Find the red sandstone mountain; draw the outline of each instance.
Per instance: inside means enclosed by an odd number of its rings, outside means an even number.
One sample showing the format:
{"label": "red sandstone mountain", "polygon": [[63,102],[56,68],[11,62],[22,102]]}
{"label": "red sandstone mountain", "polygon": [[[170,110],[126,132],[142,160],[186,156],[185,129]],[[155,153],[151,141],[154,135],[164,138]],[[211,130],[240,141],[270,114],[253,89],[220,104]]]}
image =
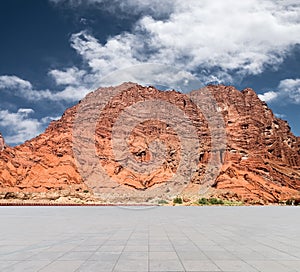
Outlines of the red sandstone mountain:
{"label": "red sandstone mountain", "polygon": [[[132,192],[142,192],[163,186],[170,192],[177,182],[168,184],[168,180],[174,175],[180,166],[180,161],[183,156],[179,137],[174,129],[168,123],[161,120],[148,120],[134,127],[128,141],[128,148],[136,162],[146,163],[151,160],[150,144],[157,139],[164,143],[166,153],[163,163],[151,172],[137,173],[131,169],[122,166],[113,153],[112,139],[114,126],[122,112],[139,102],[156,100],[172,104],[186,114],[195,128],[196,134],[200,141],[198,152],[199,158],[191,179],[180,193],[198,198],[204,182],[203,178],[207,169],[207,164],[216,154],[222,166],[216,178],[210,181],[211,188],[205,193],[227,199],[243,200],[249,202],[275,203],[292,198],[298,198],[300,193],[300,138],[293,135],[287,122],[275,117],[265,103],[260,101],[253,89],[246,89],[241,92],[230,86],[208,86],[205,90],[213,95],[218,105],[218,110],[224,118],[227,142],[225,150],[212,150],[209,125],[205,117],[188,96],[174,91],[159,91],[152,87],[144,87],[130,83],[120,85],[122,86],[99,89],[87,96],[83,101],[71,108],[67,109],[60,120],[51,122],[45,132],[35,138],[15,147],[5,146],[0,135],[0,188],[3,197],[22,195],[28,197],[37,192],[52,192],[59,196],[95,190],[92,183],[83,181],[95,178],[98,187],[96,191],[102,190],[113,195],[112,201],[126,201],[126,188]],[[95,161],[91,160],[87,135],[88,126],[95,121],[95,154],[96,161],[115,182],[115,185],[98,176]],[[79,110],[85,115],[79,136],[82,147],[74,146],[73,127],[78,120],[77,115]],[[103,92],[111,96],[102,110],[100,116],[93,117],[92,111],[99,106],[97,101]],[[75,154],[81,158],[80,164],[85,164],[88,174],[80,172],[76,163]],[[114,195],[119,188],[123,188],[124,195]],[[131,115],[133,121],[139,117]]]}
{"label": "red sandstone mountain", "polygon": [[2,151],[3,150],[5,146],[5,142],[3,137],[1,133],[0,134],[0,151]]}

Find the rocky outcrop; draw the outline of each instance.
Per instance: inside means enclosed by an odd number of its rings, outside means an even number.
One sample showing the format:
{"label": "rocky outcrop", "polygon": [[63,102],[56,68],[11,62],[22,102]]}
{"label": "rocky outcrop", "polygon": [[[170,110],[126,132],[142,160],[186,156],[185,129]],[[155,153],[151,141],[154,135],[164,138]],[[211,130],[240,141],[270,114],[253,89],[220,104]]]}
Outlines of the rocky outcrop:
{"label": "rocky outcrop", "polygon": [[300,139],[292,134],[289,126],[286,121],[276,118],[272,112],[264,102],[260,101],[255,92],[251,89],[246,89],[241,92],[232,87],[222,86],[208,86],[209,90],[213,93],[222,111],[226,125],[228,144],[225,158],[221,173],[215,182],[214,188],[219,189],[222,195],[232,197],[232,192],[238,195],[238,198],[247,199],[253,202],[260,202],[264,201],[275,202],[286,199],[298,194],[300,190]]}
{"label": "rocky outcrop", "polygon": [[[88,95],[82,102],[67,110],[60,120],[51,122],[46,131],[37,137],[18,146],[5,148],[0,138],[0,189],[4,194],[11,191],[15,195],[28,192],[35,194],[39,193],[59,195],[60,191],[65,197],[67,191],[72,195],[93,190],[78,167],[74,155],[85,152],[84,147],[74,146],[73,127],[79,109],[86,113],[81,135],[83,145],[85,145],[86,127],[96,119],[94,143],[97,162],[116,183],[130,190],[144,191],[161,186],[166,183],[175,175],[179,168],[183,154],[179,135],[167,120],[151,118],[134,126],[130,132],[126,146],[135,162],[146,163],[152,160],[151,144],[157,140],[164,144],[165,156],[162,162],[151,172],[138,173],[129,168],[123,167],[120,161],[128,158],[116,158],[112,141],[115,136],[114,127],[124,112],[140,102],[151,101],[160,101],[174,105],[190,119],[200,143],[197,150],[199,157],[191,182],[187,181],[186,187],[182,194],[188,194],[198,198],[207,164],[212,156],[210,131],[206,118],[188,96],[175,91],[159,91],[153,87],[143,87],[129,82],[118,87],[98,90]],[[253,89],[239,91],[230,86],[207,86],[207,91],[212,93],[218,105],[218,110],[224,118],[227,141],[227,148],[219,154],[222,166],[218,176],[211,182],[212,186],[207,194],[228,199],[234,199],[254,203],[275,203],[292,198],[299,198],[300,186],[300,139],[292,134],[286,121],[276,118],[264,102],[260,101]],[[98,106],[95,98],[99,92],[112,92],[120,87],[123,91],[111,97],[97,118],[93,116],[91,109]],[[84,163],[90,166],[91,172],[96,167],[87,153]],[[132,114],[130,120],[138,120],[139,114]],[[104,189],[114,193],[116,185]],[[126,133],[121,124],[119,135]],[[94,181],[100,184],[105,184],[105,179]],[[92,102],[88,105],[84,104],[90,97]]]}
{"label": "rocky outcrop", "polygon": [[74,116],[76,112],[76,106],[65,111],[61,119],[57,121],[53,121],[49,126],[44,133],[33,139],[15,147],[6,147],[0,154],[0,185],[1,191],[14,192],[22,191],[27,192],[37,192],[60,191],[66,190],[75,191],[82,191],[87,189],[79,174],[76,167],[72,150],[72,125]]}

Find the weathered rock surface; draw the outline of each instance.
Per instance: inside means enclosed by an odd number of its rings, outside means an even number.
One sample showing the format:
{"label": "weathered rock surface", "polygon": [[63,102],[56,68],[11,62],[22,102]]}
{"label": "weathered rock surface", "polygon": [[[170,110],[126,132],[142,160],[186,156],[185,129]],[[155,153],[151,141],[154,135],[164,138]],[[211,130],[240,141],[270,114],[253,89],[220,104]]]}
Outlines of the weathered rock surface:
{"label": "weathered rock surface", "polygon": [[[219,155],[222,165],[219,175],[213,182],[208,194],[228,199],[242,200],[253,203],[275,203],[292,198],[299,198],[300,186],[300,139],[292,134],[286,121],[276,118],[264,102],[260,101],[253,89],[246,89],[241,92],[230,86],[217,85],[207,87],[207,91],[212,93],[218,104],[218,108],[224,119],[227,136],[227,148]],[[196,130],[200,142],[198,150],[199,158],[192,180],[187,185],[182,194],[193,195],[196,199],[203,182],[203,178],[208,162],[212,155],[211,148],[211,138],[207,122],[202,113],[188,97],[175,91],[169,91],[161,92],[152,87],[144,87],[130,83],[121,85],[124,91],[110,99],[97,120],[95,131],[95,143],[97,161],[110,177],[119,184],[132,190],[145,191],[165,183],[175,174],[179,167],[183,154],[179,137],[174,129],[165,121],[152,119],[143,122],[133,128],[126,145],[135,161],[145,163],[151,161],[150,144],[159,139],[164,145],[165,149],[164,161],[152,172],[138,173],[123,166],[115,157],[112,142],[114,126],[122,112],[139,102],[154,100],[162,101],[173,104],[188,116]],[[74,147],[73,132],[73,126],[78,109],[86,99],[79,104],[67,110],[60,120],[51,122],[45,132],[35,138],[15,147],[4,146],[4,142],[0,134],[0,190],[4,197],[10,191],[17,199],[20,194],[28,196],[42,193],[59,197],[60,192],[65,198],[68,191],[71,196],[94,190],[82,179],[82,173],[78,170],[73,150],[80,153],[84,152],[84,147]],[[87,114],[86,123],[92,122],[92,116],[89,116],[90,108],[98,105],[94,104],[84,108]],[[88,97],[94,96],[103,91],[102,89],[91,93]],[[107,92],[114,90],[114,87],[103,89]],[[83,139],[86,135],[84,125],[82,131]],[[131,115],[133,120],[138,120],[138,116]],[[89,156],[84,163],[89,164]],[[106,180],[96,180],[100,184]],[[105,189],[113,191],[113,187]],[[90,164],[92,170],[94,165]]]}
{"label": "weathered rock surface", "polygon": [[300,138],[293,135],[287,122],[277,118],[274,115],[264,102],[260,101],[255,92],[251,89],[246,89],[241,92],[232,87],[220,86],[208,86],[218,102],[223,114],[226,124],[228,144],[226,155],[220,176],[215,181],[214,187],[220,190],[221,195],[232,197],[232,192],[240,198],[251,200],[254,202],[260,202],[264,201],[275,202],[285,199],[294,197],[298,195],[300,190]]}
{"label": "weathered rock surface", "polygon": [[52,122],[43,134],[21,145],[14,147],[6,147],[0,154],[0,185],[1,191],[19,192],[18,191],[36,192],[59,191],[67,189],[71,191],[81,191],[86,189],[78,172],[76,167],[72,150],[72,123],[76,110],[76,106],[67,110],[60,120]]}

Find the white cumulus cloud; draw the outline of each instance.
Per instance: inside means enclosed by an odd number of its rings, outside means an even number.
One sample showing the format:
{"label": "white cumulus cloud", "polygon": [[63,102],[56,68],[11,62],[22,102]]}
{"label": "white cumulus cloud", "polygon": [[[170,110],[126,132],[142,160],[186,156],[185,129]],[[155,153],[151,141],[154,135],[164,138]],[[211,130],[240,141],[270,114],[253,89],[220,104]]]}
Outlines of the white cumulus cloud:
{"label": "white cumulus cloud", "polygon": [[[300,16],[300,5],[295,2],[285,3],[281,1],[270,1],[248,0],[240,1],[230,0],[226,1],[220,0],[211,1],[207,0],[193,0],[183,1],[175,0],[171,2],[167,1],[164,5],[169,6],[170,16],[167,20],[159,20],[149,16],[144,16],[138,21],[134,30],[130,33],[126,32],[110,38],[104,45],[100,45],[94,37],[81,32],[72,36],[72,45],[76,50],[89,64],[92,70],[107,69],[107,65],[114,67],[119,67],[121,63],[126,62],[122,66],[144,61],[155,62],[179,66],[191,70],[201,67],[211,68],[218,67],[225,71],[237,70],[237,72],[248,74],[257,74],[262,72],[267,65],[279,65],[291,46],[299,42],[300,36],[300,23],[296,18]],[[123,5],[135,5],[146,9],[151,2],[133,1],[125,1]],[[87,1],[93,3],[102,1]],[[159,9],[159,5],[153,7]]]}
{"label": "white cumulus cloud", "polygon": [[278,86],[276,91],[269,91],[262,94],[258,95],[260,99],[266,102],[278,101],[279,100],[282,102],[289,103],[300,104],[300,79],[283,79],[285,80],[281,80]]}
{"label": "white cumulus cloud", "polygon": [[286,97],[292,102],[298,104],[300,104],[300,79],[286,79],[281,81],[278,87],[279,91],[280,95]]}
{"label": "white cumulus cloud", "polygon": [[[84,69],[76,66],[50,70],[49,74],[59,88],[55,91],[45,90],[35,90],[29,82],[18,78],[14,76],[2,78],[2,86],[0,81],[0,86],[20,87],[17,93],[23,97],[34,100],[48,99],[53,100],[75,101],[82,98],[87,92],[106,84],[105,79],[114,72],[119,70],[117,78],[107,83],[112,84],[121,81],[135,81],[139,83],[145,83],[147,77],[150,83],[159,79],[162,85],[170,85],[171,79],[179,82],[197,78],[204,84],[209,83],[221,83],[234,84],[245,76],[261,74],[267,67],[277,68],[289,53],[293,46],[299,43],[300,37],[300,2],[291,0],[287,1],[279,0],[245,0],[241,1],[231,0],[226,1],[222,0],[189,0],[185,1],[175,0],[160,1],[156,0],[85,0],[51,0],[57,4],[66,3],[74,8],[83,5],[95,5],[95,8],[104,7],[109,10],[117,7],[125,12],[131,12],[134,8],[143,11],[131,31],[125,32],[109,37],[105,43],[101,43],[92,33],[84,30],[71,36],[70,42],[73,49],[82,57]],[[162,71],[159,67],[156,72],[149,68],[149,63],[156,65],[163,65],[177,68],[183,72],[177,74],[177,78],[170,76],[170,70]],[[267,101],[275,100],[277,95],[272,91],[260,96]],[[153,15],[161,12],[168,14],[162,19]],[[148,68],[141,68],[144,63]],[[125,69],[124,74],[120,71]]]}
{"label": "white cumulus cloud", "polygon": [[64,70],[58,70],[56,69],[49,71],[49,75],[53,77],[57,85],[79,85],[83,82],[81,82],[82,78],[86,73],[86,72],[75,67],[71,67],[73,68],[68,68]]}
{"label": "white cumulus cloud", "polygon": [[269,102],[274,100],[278,97],[278,93],[273,91],[267,91],[269,92],[265,92],[264,94],[259,94],[258,96],[262,101]]}
{"label": "white cumulus cloud", "polygon": [[0,127],[6,127],[7,132],[8,136],[5,137],[5,141],[9,144],[17,144],[22,143],[26,140],[30,139],[41,133],[43,130],[43,126],[47,123],[52,120],[57,119],[57,117],[45,117],[40,120],[35,118],[29,117],[34,113],[33,109],[24,108],[20,108],[17,112],[11,112],[7,110],[0,110]]}

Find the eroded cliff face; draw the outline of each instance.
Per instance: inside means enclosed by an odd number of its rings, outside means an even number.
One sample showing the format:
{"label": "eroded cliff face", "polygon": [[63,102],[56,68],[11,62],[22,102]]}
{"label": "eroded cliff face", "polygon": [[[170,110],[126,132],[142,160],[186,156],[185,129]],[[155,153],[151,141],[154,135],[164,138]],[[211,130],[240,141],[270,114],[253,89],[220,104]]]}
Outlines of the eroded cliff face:
{"label": "eroded cliff face", "polygon": [[256,201],[263,200],[273,202],[296,195],[300,188],[300,139],[292,134],[289,126],[286,121],[276,118],[272,112],[264,102],[260,101],[255,92],[251,89],[246,89],[241,92],[232,87],[220,86],[209,86],[209,88],[214,95],[220,106],[223,114],[226,125],[228,144],[225,158],[221,173],[213,186],[221,191],[221,195],[232,197],[232,193],[240,198],[249,199]]}
{"label": "eroded cliff face", "polygon": [[[212,186],[207,193],[219,197],[254,202],[276,202],[299,196],[300,188],[300,140],[292,134],[287,123],[275,117],[265,103],[261,102],[254,91],[250,89],[246,89],[241,92],[230,86],[217,85],[219,86],[208,86],[206,90],[212,93],[218,104],[218,111],[223,115],[227,139],[227,148],[218,155],[222,163],[222,167],[216,179],[211,182]],[[207,168],[207,164],[212,157],[210,132],[207,121],[201,112],[188,96],[174,91],[159,91],[152,87],[143,87],[136,84],[128,83],[115,87],[124,90],[110,99],[101,112],[95,128],[94,144],[97,161],[105,171],[107,175],[125,188],[138,191],[145,191],[168,182],[171,177],[176,174],[183,156],[180,139],[177,132],[169,125],[168,120],[150,119],[138,124],[131,130],[126,147],[137,162],[146,163],[153,159],[150,150],[150,144],[159,139],[164,145],[165,151],[164,161],[154,171],[141,173],[137,173],[129,168],[122,166],[120,159],[116,159],[111,141],[114,136],[114,127],[120,116],[125,110],[140,102],[149,101],[161,101],[174,105],[188,117],[195,128],[199,143],[197,150],[199,157],[191,182],[187,181],[187,185],[182,194],[194,195],[197,199],[199,191],[203,185],[203,176]],[[4,149],[4,141],[0,142],[0,190],[4,196],[7,192],[53,192],[59,194],[93,191],[89,183],[85,183],[74,156],[74,151],[80,153],[85,152],[84,146],[74,148],[73,129],[74,122],[79,108],[87,99],[79,104],[67,110],[60,120],[51,122],[46,131],[37,137],[13,148],[8,146]],[[86,97],[95,97],[103,91],[109,92],[116,89],[112,87],[104,89],[99,89]],[[97,103],[82,108],[88,116],[91,107],[95,107]],[[132,114],[130,119],[138,121],[139,114]],[[99,185],[106,180],[96,180]],[[115,187],[105,188],[113,192]],[[86,136],[83,125],[82,137]],[[88,156],[84,163],[89,163]],[[85,123],[90,122],[88,117]]]}
{"label": "eroded cliff face", "polygon": [[0,185],[1,191],[17,191],[40,192],[55,190],[74,189],[83,189],[84,185],[78,172],[76,167],[72,150],[72,128],[73,120],[76,110],[76,106],[67,110],[60,120],[51,122],[46,131],[37,137],[28,141],[21,145],[14,147],[6,147],[0,154]]}

